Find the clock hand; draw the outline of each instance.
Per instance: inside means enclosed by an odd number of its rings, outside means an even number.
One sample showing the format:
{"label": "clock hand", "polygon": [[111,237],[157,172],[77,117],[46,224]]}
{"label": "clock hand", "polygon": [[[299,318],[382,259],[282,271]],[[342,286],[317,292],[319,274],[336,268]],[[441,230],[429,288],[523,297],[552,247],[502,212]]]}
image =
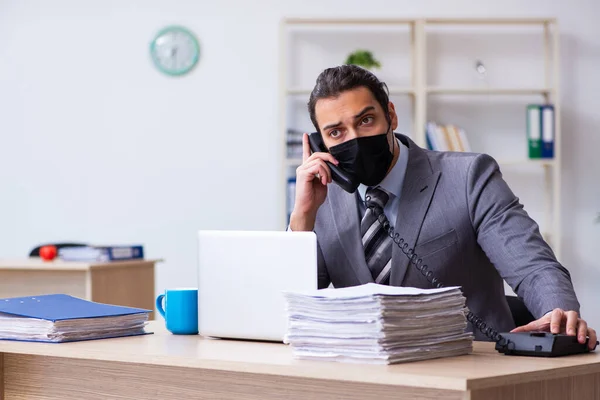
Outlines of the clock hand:
{"label": "clock hand", "polygon": [[173,49],[173,62],[176,67],[178,64],[178,48],[176,47],[174,48]]}

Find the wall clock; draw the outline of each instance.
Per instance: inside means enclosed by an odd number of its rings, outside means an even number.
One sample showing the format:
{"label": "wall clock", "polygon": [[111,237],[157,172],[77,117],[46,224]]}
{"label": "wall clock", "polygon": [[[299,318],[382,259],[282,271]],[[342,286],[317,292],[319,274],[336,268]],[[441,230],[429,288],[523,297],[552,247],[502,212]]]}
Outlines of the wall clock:
{"label": "wall clock", "polygon": [[163,29],[155,36],[150,45],[150,52],[154,65],[162,72],[168,75],[175,76],[183,75],[192,70],[199,60],[200,47],[197,39],[193,33],[184,27],[178,26],[170,26]]}

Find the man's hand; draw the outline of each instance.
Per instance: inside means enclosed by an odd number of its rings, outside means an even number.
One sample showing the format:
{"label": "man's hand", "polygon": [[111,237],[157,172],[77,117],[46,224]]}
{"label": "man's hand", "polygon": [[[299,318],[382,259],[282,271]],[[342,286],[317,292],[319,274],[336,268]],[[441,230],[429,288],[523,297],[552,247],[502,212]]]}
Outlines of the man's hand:
{"label": "man's hand", "polygon": [[337,160],[329,153],[321,152],[316,152],[311,155],[307,133],[303,134],[303,163],[296,169],[296,196],[294,209],[290,217],[290,227],[292,231],[310,231],[314,229],[317,210],[324,203],[327,193],[327,184],[332,183],[331,172],[325,161],[328,161],[336,165],[338,164]]}
{"label": "man's hand", "polygon": [[555,333],[565,333],[570,336],[578,336],[579,343],[585,343],[587,335],[589,337],[588,346],[590,350],[594,350],[596,346],[597,335],[595,330],[588,327],[586,321],[580,318],[576,311],[567,311],[557,308],[543,316],[543,317],[526,325],[514,329],[510,332],[522,332],[541,331]]}

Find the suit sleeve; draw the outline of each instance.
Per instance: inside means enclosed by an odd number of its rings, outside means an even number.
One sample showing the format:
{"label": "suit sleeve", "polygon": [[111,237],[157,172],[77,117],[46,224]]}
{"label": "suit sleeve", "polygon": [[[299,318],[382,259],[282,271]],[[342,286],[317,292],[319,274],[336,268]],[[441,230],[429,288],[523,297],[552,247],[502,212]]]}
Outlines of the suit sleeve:
{"label": "suit sleeve", "polygon": [[475,157],[469,168],[467,179],[467,202],[472,223],[478,242],[502,277],[523,300],[534,317],[539,318],[555,308],[580,312],[580,308],[568,270],[559,263],[550,247],[541,236],[538,225],[529,216],[517,198],[502,177],[498,164],[492,157],[482,154]]}
{"label": "suit sleeve", "polygon": [[[322,252],[322,251],[317,239],[317,252],[318,274],[318,289],[326,288],[330,285],[331,281],[329,276],[327,270],[324,258]],[[290,226],[288,223],[287,232],[293,232]]]}

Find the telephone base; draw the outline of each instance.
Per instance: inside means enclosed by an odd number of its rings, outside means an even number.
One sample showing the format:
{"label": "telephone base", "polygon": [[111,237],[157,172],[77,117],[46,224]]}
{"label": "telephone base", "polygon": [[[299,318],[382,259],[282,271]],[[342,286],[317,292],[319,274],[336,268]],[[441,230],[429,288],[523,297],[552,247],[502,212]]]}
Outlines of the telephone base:
{"label": "telephone base", "polygon": [[535,356],[533,357],[556,357],[589,352],[588,343],[589,337],[584,344],[579,343],[576,336],[570,336],[563,334],[555,334],[544,332],[522,332],[520,333],[503,333],[501,334],[505,340],[501,342],[496,343],[496,350],[506,355]]}

